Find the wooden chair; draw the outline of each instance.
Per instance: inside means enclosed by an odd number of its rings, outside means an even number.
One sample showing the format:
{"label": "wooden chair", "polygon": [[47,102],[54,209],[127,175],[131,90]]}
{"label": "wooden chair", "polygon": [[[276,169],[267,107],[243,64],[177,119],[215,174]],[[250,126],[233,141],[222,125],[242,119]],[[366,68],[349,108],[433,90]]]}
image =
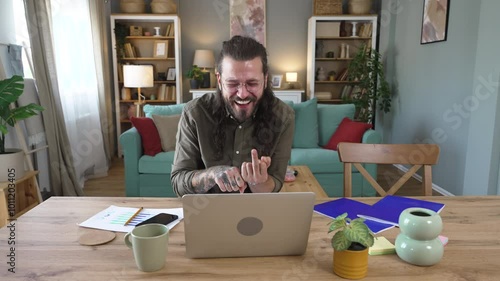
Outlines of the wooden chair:
{"label": "wooden chair", "polygon": [[[437,163],[439,156],[440,149],[438,145],[432,144],[377,144],[347,143],[343,142],[338,144],[338,150],[340,161],[344,163],[344,197],[352,197],[352,163],[382,197],[388,194],[392,195],[411,177],[423,166],[422,187],[425,196],[432,196],[432,175],[431,166]],[[386,192],[366,170],[361,164],[363,163],[384,164],[409,164],[414,165]]]}

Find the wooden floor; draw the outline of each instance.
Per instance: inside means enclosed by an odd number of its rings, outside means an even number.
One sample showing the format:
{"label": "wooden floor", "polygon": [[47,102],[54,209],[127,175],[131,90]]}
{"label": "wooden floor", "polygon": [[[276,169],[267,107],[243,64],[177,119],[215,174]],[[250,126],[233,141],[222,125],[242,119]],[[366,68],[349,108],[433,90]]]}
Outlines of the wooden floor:
{"label": "wooden floor", "polygon": [[[124,183],[124,172],[123,159],[117,158],[113,160],[111,167],[108,172],[108,176],[103,178],[89,180],[85,183],[84,192],[86,196],[113,197],[121,197],[125,196]],[[378,182],[386,191],[403,173],[391,165],[378,165]],[[423,195],[421,186],[421,182],[411,177],[396,194],[402,196],[418,196]],[[442,195],[434,191],[432,195]]]}

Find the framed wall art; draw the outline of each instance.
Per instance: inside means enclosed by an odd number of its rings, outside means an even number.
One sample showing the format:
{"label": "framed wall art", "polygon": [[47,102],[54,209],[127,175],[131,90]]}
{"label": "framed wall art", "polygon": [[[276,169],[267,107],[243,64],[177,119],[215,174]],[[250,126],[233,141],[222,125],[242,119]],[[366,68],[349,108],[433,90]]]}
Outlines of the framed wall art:
{"label": "framed wall art", "polygon": [[168,68],[168,70],[166,78],[167,81],[175,81],[176,79],[176,73],[175,68]]}
{"label": "framed wall art", "polygon": [[283,75],[272,75],[272,81],[271,79],[272,87],[275,88],[281,88],[281,86]]}
{"label": "framed wall art", "polygon": [[424,0],[423,13],[422,19],[421,40],[421,44],[425,44],[437,42],[446,41],[447,37],[447,33],[449,13],[450,0]]}
{"label": "framed wall art", "polygon": [[154,46],[153,57],[156,58],[167,58],[168,54],[168,40],[158,40],[154,41]]}
{"label": "framed wall art", "polygon": [[253,38],[265,46],[266,40],[266,35],[265,28],[266,30],[265,4],[266,4],[265,0],[255,0],[251,1],[235,0],[230,0],[230,37],[237,35],[245,36]]}

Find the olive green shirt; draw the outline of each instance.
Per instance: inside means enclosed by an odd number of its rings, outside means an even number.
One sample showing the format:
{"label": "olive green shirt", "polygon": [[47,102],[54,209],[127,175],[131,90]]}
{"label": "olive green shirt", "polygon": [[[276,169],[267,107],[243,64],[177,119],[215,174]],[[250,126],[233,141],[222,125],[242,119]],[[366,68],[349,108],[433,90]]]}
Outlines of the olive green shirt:
{"label": "olive green shirt", "polygon": [[[206,94],[201,97],[187,103],[184,108],[179,122],[175,152],[171,175],[172,186],[177,195],[193,194],[192,178],[197,170],[202,170],[210,167],[222,165],[233,166],[240,169],[243,162],[251,162],[251,149],[256,148],[257,141],[253,136],[254,123],[252,117],[241,124],[228,113],[226,117],[230,119],[226,128],[226,137],[222,159],[217,159],[215,145],[213,141],[213,135],[216,125],[210,110],[215,101],[215,94]],[[274,140],[270,153],[271,160],[271,164],[268,169],[268,175],[273,178],[275,185],[273,192],[278,192],[282,188],[287,165],[290,158],[295,124],[294,112],[292,108],[277,98],[277,102],[274,110],[279,120],[282,120],[280,127],[273,131],[279,135]],[[221,193],[219,186],[215,186],[207,192],[212,193]],[[249,188],[245,192],[251,192]]]}

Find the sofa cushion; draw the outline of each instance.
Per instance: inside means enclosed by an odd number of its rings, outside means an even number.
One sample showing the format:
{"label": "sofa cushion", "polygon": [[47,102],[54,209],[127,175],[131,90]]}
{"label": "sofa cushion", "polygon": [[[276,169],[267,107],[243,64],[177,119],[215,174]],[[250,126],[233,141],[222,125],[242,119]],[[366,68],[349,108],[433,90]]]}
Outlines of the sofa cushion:
{"label": "sofa cushion", "polygon": [[165,116],[153,114],[152,116],[160,137],[161,141],[161,146],[164,151],[174,151],[176,144],[176,136],[178,128],[178,124],[180,119],[180,115],[171,115]]}
{"label": "sofa cushion", "polygon": [[131,116],[131,122],[136,129],[139,133],[141,137],[141,141],[143,149],[145,155],[154,156],[162,151],[160,137],[157,129],[152,119],[143,117],[135,117]]}
{"label": "sofa cushion", "polygon": [[317,102],[317,98],[312,99],[302,103],[293,104],[293,108],[295,112],[295,130],[292,147],[295,148],[318,148],[318,125]]}
{"label": "sofa cushion", "polygon": [[290,165],[307,165],[313,174],[316,173],[343,173],[343,164],[340,162],[337,151],[329,150],[321,148],[310,148],[306,149],[300,148],[294,148],[291,152]]}
{"label": "sofa cushion", "polygon": [[343,142],[350,142],[361,143],[363,135],[368,129],[371,129],[372,125],[366,123],[353,121],[349,118],[345,117],[340,124],[335,132],[332,136],[327,144],[324,148],[333,150],[337,150],[338,143]]}
{"label": "sofa cushion", "polygon": [[355,114],[355,108],[354,104],[318,104],[318,127],[319,139],[318,144],[322,147],[326,145],[344,117],[347,117],[353,119]]}
{"label": "sofa cushion", "polygon": [[174,151],[170,151],[166,152],[161,152],[153,156],[144,155],[139,159],[138,168],[139,173],[156,174],[169,174],[171,173],[174,155]]}
{"label": "sofa cushion", "polygon": [[143,108],[146,117],[152,117],[152,115],[180,115],[182,112],[183,108],[185,104],[164,105],[153,105],[146,104]]}

